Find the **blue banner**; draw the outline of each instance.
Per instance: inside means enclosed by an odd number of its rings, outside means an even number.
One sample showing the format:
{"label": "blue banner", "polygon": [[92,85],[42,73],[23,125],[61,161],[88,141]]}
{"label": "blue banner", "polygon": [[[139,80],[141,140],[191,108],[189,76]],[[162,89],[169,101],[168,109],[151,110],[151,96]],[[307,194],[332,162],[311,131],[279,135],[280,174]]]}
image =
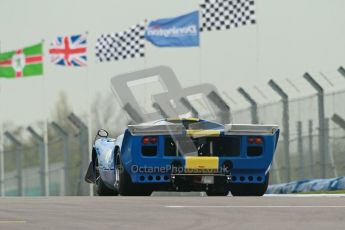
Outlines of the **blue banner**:
{"label": "blue banner", "polygon": [[160,19],[150,22],[146,30],[145,35],[146,39],[156,46],[163,47],[180,47],[195,46],[199,46],[199,19],[198,10],[181,16],[171,18]]}

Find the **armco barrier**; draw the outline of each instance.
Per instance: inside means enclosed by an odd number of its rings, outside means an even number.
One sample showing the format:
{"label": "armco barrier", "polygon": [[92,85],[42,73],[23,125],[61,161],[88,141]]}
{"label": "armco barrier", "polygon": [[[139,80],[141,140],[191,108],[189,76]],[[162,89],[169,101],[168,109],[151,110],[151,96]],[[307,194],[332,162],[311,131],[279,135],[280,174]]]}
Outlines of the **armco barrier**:
{"label": "armco barrier", "polygon": [[296,193],[314,191],[323,191],[338,190],[345,189],[345,177],[336,177],[338,178],[322,179],[309,179],[291,182],[282,184],[270,185],[266,193],[269,194],[279,194]]}

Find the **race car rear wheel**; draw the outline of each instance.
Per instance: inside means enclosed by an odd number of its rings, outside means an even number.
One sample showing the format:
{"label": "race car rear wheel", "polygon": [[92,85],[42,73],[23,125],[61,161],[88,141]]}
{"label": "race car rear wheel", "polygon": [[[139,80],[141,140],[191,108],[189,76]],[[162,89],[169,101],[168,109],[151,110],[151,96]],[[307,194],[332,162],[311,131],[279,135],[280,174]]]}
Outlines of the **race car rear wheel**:
{"label": "race car rear wheel", "polygon": [[116,164],[115,169],[117,174],[116,176],[115,187],[117,187],[118,191],[121,196],[150,196],[152,192],[153,191],[140,185],[137,185],[133,183],[129,174],[124,168],[120,158],[119,151],[118,149],[116,156]]}
{"label": "race car rear wheel", "polygon": [[98,196],[117,196],[118,194],[118,192],[107,187],[100,176],[100,174],[98,168],[98,160],[96,157],[95,161],[95,165],[96,181],[96,192]]}
{"label": "race car rear wheel", "polygon": [[109,189],[104,183],[102,179],[100,177],[96,182],[96,192],[98,196],[116,196],[118,195],[117,191]]}
{"label": "race car rear wheel", "polygon": [[207,190],[206,193],[208,196],[227,196],[229,194],[229,190],[228,190],[224,188],[215,188],[213,189]]}
{"label": "race car rear wheel", "polygon": [[267,189],[269,180],[269,173],[268,173],[265,178],[265,182],[264,183],[254,184],[235,184],[237,183],[231,184],[230,190],[232,195],[235,196],[263,196],[265,193]]}

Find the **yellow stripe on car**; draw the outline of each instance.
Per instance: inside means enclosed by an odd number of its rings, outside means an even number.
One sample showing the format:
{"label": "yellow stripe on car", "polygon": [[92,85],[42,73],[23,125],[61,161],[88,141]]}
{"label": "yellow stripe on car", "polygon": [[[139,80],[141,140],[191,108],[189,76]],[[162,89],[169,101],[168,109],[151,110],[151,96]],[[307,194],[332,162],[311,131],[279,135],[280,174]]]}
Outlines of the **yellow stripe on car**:
{"label": "yellow stripe on car", "polygon": [[197,118],[168,118],[165,120],[170,121],[198,121],[201,119]]}
{"label": "yellow stripe on car", "polygon": [[187,130],[186,135],[187,133],[187,136],[199,137],[206,136],[220,136],[220,130]]}
{"label": "yellow stripe on car", "polygon": [[192,156],[189,156],[185,157],[185,168],[186,172],[196,172],[194,173],[201,172],[215,172],[218,170],[218,166],[219,158],[217,157],[210,157]]}

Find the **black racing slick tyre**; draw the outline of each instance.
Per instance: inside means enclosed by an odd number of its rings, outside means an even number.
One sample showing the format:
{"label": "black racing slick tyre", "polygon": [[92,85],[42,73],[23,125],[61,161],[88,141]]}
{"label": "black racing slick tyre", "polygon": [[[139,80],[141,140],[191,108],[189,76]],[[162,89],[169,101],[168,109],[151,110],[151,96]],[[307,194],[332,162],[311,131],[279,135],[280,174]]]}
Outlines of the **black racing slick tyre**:
{"label": "black racing slick tyre", "polygon": [[117,196],[118,194],[118,192],[107,187],[103,181],[100,175],[98,168],[98,160],[96,157],[94,166],[95,168],[95,175],[96,179],[95,183],[96,189],[96,194],[99,196]]}
{"label": "black racing slick tyre", "polygon": [[229,192],[228,190],[219,188],[220,189],[217,189],[207,190],[206,193],[208,196],[226,196],[230,193]]}
{"label": "black racing slick tyre", "polygon": [[152,192],[152,191],[143,187],[143,186],[132,183],[131,177],[130,176],[123,166],[123,165],[119,156],[119,152],[117,153],[116,162],[116,173],[118,173],[118,181],[116,181],[117,187],[120,195],[123,196],[150,196]]}
{"label": "black racing slick tyre", "polygon": [[121,162],[120,161],[121,166],[119,167],[121,167],[119,171],[119,175],[118,190],[120,195],[123,196],[128,196],[132,195],[133,191],[133,187],[134,187],[131,181],[131,179],[129,175],[125,169],[123,167]]}
{"label": "black racing slick tyre", "polygon": [[230,189],[232,196],[263,196],[265,193],[268,187],[269,178],[269,174],[267,174],[265,178],[265,182],[264,183],[252,184],[235,184],[237,183],[232,184]]}
{"label": "black racing slick tyre", "polygon": [[209,196],[226,196],[229,194],[229,190],[230,190],[228,182],[223,178],[217,177],[215,177],[215,184],[212,184],[207,187],[206,194]]}
{"label": "black racing slick tyre", "polygon": [[101,178],[99,178],[96,182],[96,192],[98,196],[116,196],[119,194],[114,190],[109,189],[107,186],[106,186]]}

